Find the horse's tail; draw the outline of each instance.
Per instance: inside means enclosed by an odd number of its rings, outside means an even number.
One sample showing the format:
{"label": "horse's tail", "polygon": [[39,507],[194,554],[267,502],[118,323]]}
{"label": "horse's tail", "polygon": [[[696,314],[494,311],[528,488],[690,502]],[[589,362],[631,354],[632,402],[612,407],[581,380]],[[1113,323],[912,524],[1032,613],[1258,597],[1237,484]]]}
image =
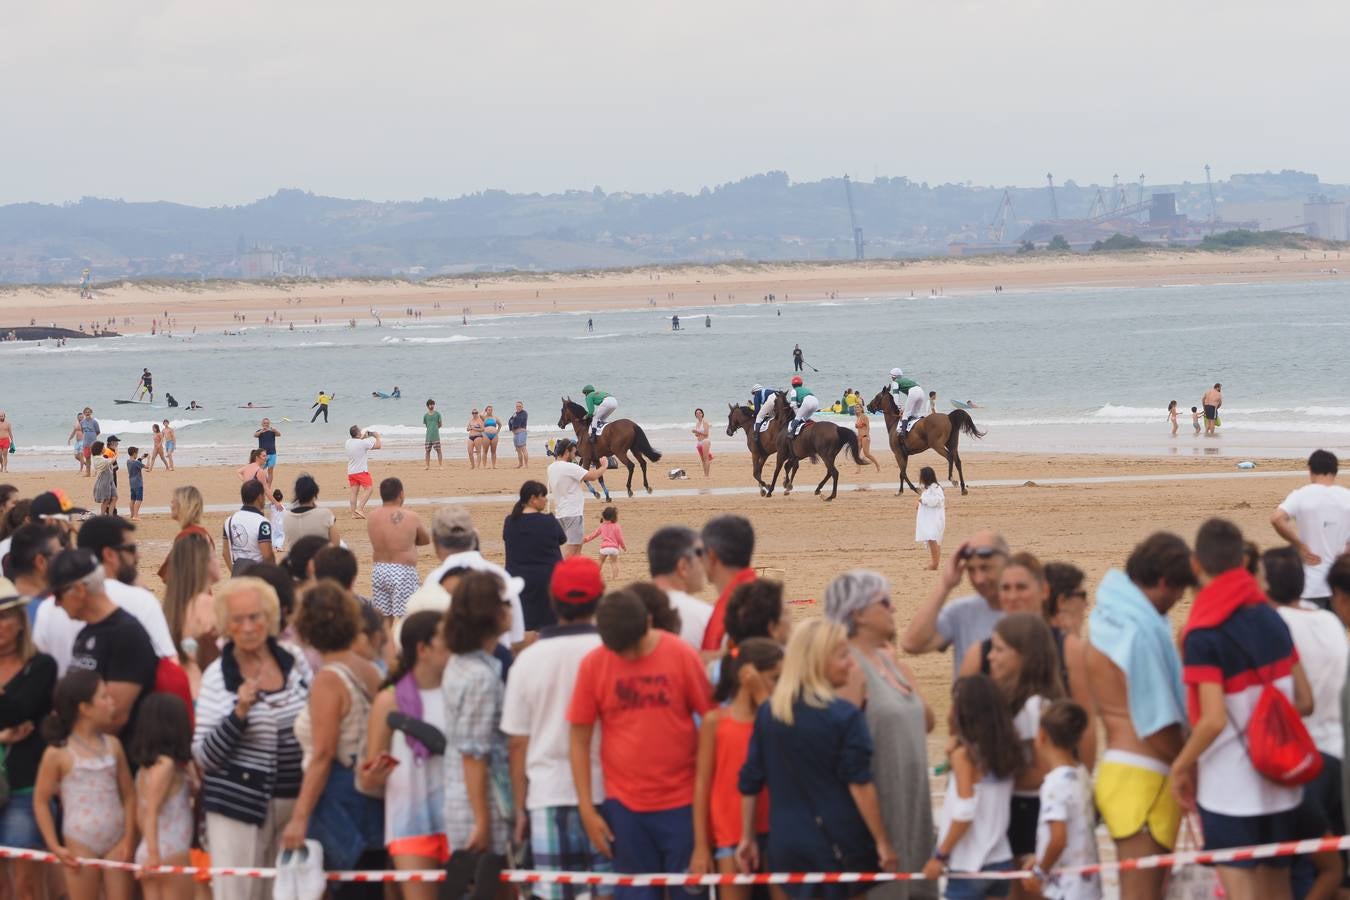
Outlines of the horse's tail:
{"label": "horse's tail", "polygon": [[962,409],[956,409],[949,413],[948,416],[952,424],[950,435],[948,439],[948,448],[950,449],[956,445],[960,433],[964,433],[977,439],[985,437],[986,433],[978,430],[968,412]]}
{"label": "horse's tail", "polygon": [[860,453],[860,447],[857,435],[855,431],[847,427],[839,426],[838,429],[840,436],[842,445],[849,449],[855,464],[861,466],[865,462]]}
{"label": "horse's tail", "polygon": [[647,438],[643,429],[635,424],[634,427],[634,451],[652,462],[658,462],[662,456],[661,452],[654,449]]}

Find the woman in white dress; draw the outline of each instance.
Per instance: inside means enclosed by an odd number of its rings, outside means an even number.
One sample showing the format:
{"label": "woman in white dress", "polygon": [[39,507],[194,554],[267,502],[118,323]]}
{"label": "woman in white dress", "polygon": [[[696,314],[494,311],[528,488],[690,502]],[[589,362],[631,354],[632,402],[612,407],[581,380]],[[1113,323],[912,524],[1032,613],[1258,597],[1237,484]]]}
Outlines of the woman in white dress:
{"label": "woman in white dress", "polygon": [[926,543],[930,552],[931,561],[927,569],[936,570],[939,564],[941,543],[946,525],[944,492],[932,467],[925,466],[920,471],[920,481],[924,488],[917,504],[915,538],[916,542]]}

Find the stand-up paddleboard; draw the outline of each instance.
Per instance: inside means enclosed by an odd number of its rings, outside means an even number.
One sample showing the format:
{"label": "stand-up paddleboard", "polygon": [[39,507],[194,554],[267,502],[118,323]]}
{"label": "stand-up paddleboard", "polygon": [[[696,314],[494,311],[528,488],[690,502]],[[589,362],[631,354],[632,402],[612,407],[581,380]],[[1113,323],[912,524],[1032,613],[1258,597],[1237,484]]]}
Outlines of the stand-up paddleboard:
{"label": "stand-up paddleboard", "polygon": [[962,402],[963,401],[952,400],[951,404],[955,409],[969,410],[979,408],[972,403]]}
{"label": "stand-up paddleboard", "polygon": [[130,405],[142,405],[151,406],[153,401],[143,400],[121,399],[117,399],[113,402],[120,405],[132,404]]}
{"label": "stand-up paddleboard", "polygon": [[240,405],[236,408],[245,409],[269,409],[273,407],[269,405]]}

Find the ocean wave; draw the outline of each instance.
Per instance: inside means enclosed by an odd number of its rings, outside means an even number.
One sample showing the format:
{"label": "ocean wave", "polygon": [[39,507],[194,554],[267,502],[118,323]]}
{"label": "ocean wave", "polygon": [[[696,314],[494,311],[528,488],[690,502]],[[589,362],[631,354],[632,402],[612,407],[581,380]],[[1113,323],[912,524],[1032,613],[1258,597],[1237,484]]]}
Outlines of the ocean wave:
{"label": "ocean wave", "polygon": [[[1338,434],[1350,434],[1350,422],[1317,422],[1309,419],[1295,420],[1280,418],[1232,420],[1225,414],[1222,418],[1221,432],[1257,433]],[[1108,421],[1091,417],[1052,417],[1016,418],[981,420],[978,424],[982,429],[989,430],[1018,427],[1059,427],[1067,426],[1086,427],[1152,425],[1161,430],[1167,428],[1166,419],[1156,415],[1146,420],[1128,420],[1120,419]],[[1185,434],[1190,422],[1184,422],[1181,433]]]}
{"label": "ocean wave", "polygon": [[444,337],[408,337],[386,336],[381,339],[382,343],[442,344],[488,340],[495,340],[500,339],[491,337],[460,335],[456,334]]}
{"label": "ocean wave", "polygon": [[[104,435],[113,434],[152,434],[152,426],[160,424],[161,420],[150,420],[138,421],[103,418],[97,418]],[[210,417],[203,419],[170,420],[171,427],[178,430],[213,421]]]}
{"label": "ocean wave", "polygon": [[[1335,417],[1350,416],[1350,407],[1336,406],[1290,406],[1234,407],[1224,406],[1221,410],[1221,418],[1225,419],[1237,417],[1260,416],[1283,414]],[[1146,407],[1107,404],[1089,414],[1087,421],[1101,420],[1126,422],[1149,421],[1160,417],[1166,419],[1166,407],[1162,405]],[[1189,415],[1189,408],[1179,403],[1179,411]]]}

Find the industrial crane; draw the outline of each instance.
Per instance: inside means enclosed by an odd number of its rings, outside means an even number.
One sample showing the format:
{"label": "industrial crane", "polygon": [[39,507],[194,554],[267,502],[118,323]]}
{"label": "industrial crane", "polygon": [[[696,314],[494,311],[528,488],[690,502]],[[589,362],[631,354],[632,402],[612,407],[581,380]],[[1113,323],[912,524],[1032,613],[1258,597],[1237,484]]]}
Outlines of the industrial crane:
{"label": "industrial crane", "polygon": [[1209,224],[1209,230],[1212,235],[1217,219],[1216,207],[1214,194],[1211,177],[1211,170],[1209,165],[1205,164],[1204,168],[1206,175],[1206,180],[1210,207]]}
{"label": "industrial crane", "polygon": [[852,197],[850,177],[845,173],[844,181],[855,250],[855,259],[864,260],[864,241],[862,228],[858,226]]}
{"label": "industrial crane", "polygon": [[1005,189],[1001,202],[990,228],[989,235],[994,242],[999,243],[1003,241],[1008,221],[1013,218],[1013,207],[1010,192]]}
{"label": "industrial crane", "polygon": [[1047,178],[1050,201],[1051,209],[1051,214],[1050,218],[1053,220],[1059,220],[1059,213],[1052,174],[1047,173],[1046,178]]}

